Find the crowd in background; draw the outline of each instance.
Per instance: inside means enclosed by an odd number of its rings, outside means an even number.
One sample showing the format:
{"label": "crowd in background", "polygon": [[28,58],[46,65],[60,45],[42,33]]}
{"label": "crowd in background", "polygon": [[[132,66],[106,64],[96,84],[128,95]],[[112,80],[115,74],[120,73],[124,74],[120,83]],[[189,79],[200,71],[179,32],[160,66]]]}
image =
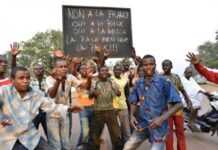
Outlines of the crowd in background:
{"label": "crowd in background", "polygon": [[[199,130],[194,124],[198,111],[201,107],[200,102],[202,98],[202,94],[208,94],[192,79],[192,68],[187,67],[184,72],[184,76],[180,77],[176,74],[171,72],[173,65],[173,61],[167,59],[162,62],[163,73],[156,72],[156,61],[153,55],[146,55],[143,57],[136,56],[135,50],[132,48],[132,58],[136,67],[131,67],[129,63],[116,63],[111,70],[105,65],[105,61],[110,57],[110,52],[107,50],[98,49],[95,56],[87,59],[75,57],[65,56],[63,51],[59,50],[54,51],[53,69],[46,75],[43,64],[39,63],[34,64],[33,68],[27,68],[17,65],[17,57],[20,53],[19,46],[16,42],[11,45],[11,53],[12,57],[11,66],[4,56],[0,55],[0,145],[2,150],[17,150],[36,149],[69,150],[73,149],[78,150],[98,150],[104,141],[101,137],[102,132],[106,124],[111,138],[112,148],[115,150],[123,150],[137,149],[144,140],[148,139],[151,144],[151,150],[162,150],[165,146],[167,150],[173,150],[173,137],[174,129],[177,139],[177,150],[187,150],[184,131],[184,118],[182,109],[183,105],[191,111],[190,119],[188,125],[194,132]],[[187,57],[200,73],[206,76],[209,80],[217,83],[218,75],[213,73],[203,66],[195,55],[190,53]],[[41,123],[47,140],[45,140],[42,136],[38,128]],[[79,135],[77,138],[74,130],[80,130]],[[10,75],[7,75],[7,68],[10,68]],[[76,128],[75,124],[79,124],[80,129]]]}

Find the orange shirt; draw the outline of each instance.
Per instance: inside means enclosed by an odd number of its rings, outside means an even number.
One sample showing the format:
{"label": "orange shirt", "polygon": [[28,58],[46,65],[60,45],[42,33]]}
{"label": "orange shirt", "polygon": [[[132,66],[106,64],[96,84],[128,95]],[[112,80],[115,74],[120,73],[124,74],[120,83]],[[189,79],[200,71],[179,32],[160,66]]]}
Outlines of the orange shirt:
{"label": "orange shirt", "polygon": [[[75,94],[76,98],[81,105],[84,106],[90,106],[94,104],[94,99],[90,99],[89,96],[89,91],[86,89],[80,88],[82,87],[77,87],[76,90]],[[82,79],[82,78],[80,79],[81,83],[84,82],[88,81],[86,79]]]}

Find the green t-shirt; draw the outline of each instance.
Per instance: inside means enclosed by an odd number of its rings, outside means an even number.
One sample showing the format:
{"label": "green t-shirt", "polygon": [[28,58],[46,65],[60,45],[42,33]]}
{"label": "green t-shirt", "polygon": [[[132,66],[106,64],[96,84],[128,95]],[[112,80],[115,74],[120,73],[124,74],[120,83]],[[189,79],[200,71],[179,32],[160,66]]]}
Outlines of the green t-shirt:
{"label": "green t-shirt", "polygon": [[116,96],[114,90],[112,89],[117,89],[118,87],[115,82],[114,83],[111,79],[105,80],[107,81],[102,81],[98,79],[94,80],[96,81],[92,81],[91,91],[95,89],[101,94],[95,98],[94,102],[93,109],[98,111],[103,110],[112,110],[114,109],[113,104],[113,98]]}

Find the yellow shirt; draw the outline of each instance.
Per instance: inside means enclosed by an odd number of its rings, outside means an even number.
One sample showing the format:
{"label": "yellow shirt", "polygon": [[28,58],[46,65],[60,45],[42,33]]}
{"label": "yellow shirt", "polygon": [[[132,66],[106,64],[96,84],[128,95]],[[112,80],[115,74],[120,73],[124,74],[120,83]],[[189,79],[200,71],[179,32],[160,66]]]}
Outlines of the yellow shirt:
{"label": "yellow shirt", "polygon": [[128,81],[127,78],[123,77],[119,78],[121,79],[115,78],[113,75],[112,79],[115,83],[119,85],[119,89],[121,93],[121,96],[118,97],[117,95],[113,100],[113,107],[117,109],[125,109],[129,108],[127,106],[125,94],[124,88]]}

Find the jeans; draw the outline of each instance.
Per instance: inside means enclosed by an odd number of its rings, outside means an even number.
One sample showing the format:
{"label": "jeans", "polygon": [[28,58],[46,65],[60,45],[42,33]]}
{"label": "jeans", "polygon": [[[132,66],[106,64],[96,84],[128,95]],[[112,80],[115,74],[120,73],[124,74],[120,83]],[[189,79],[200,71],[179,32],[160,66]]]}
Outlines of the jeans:
{"label": "jeans", "polygon": [[[144,140],[148,139],[149,135],[149,131],[147,130],[143,130],[145,131],[133,131],[133,132],[128,141],[125,143],[124,148],[123,150],[136,150],[144,141]],[[151,150],[164,150],[164,141],[162,142],[153,142],[151,148]]]}
{"label": "jeans", "polygon": [[77,146],[78,147],[82,146],[84,147],[85,145],[86,147],[90,138],[89,134],[91,121],[93,116],[93,111],[92,107],[85,107],[83,111],[81,112],[80,113],[80,118],[81,130],[80,135],[79,142]]}
{"label": "jeans", "polygon": [[66,114],[65,118],[59,119],[61,118],[54,118],[47,116],[47,123],[48,139],[48,143],[53,149],[54,150],[71,150],[72,148],[72,144],[71,139],[72,141],[73,136],[70,137],[69,133],[70,131],[70,122],[68,114],[67,116]]}

